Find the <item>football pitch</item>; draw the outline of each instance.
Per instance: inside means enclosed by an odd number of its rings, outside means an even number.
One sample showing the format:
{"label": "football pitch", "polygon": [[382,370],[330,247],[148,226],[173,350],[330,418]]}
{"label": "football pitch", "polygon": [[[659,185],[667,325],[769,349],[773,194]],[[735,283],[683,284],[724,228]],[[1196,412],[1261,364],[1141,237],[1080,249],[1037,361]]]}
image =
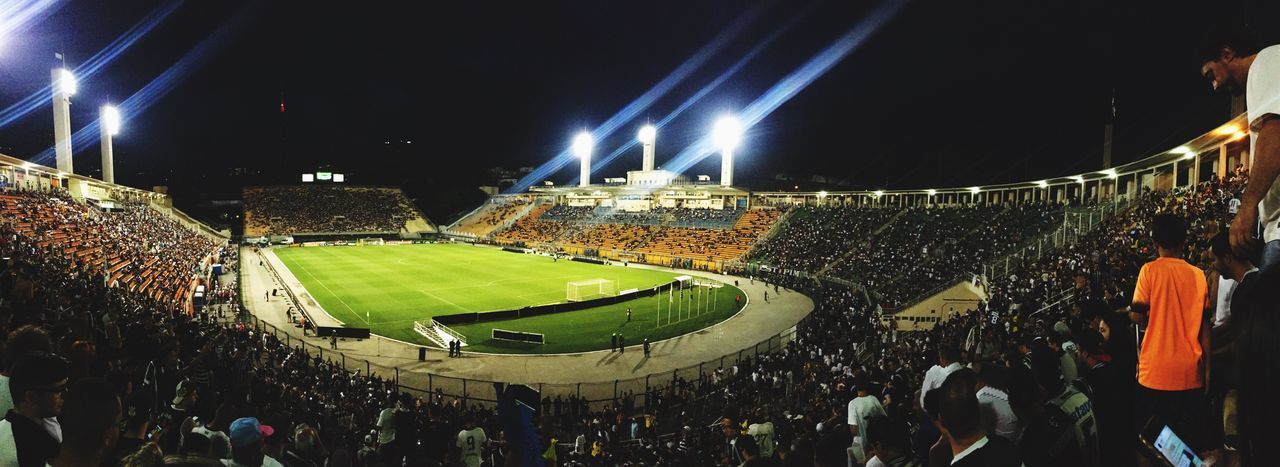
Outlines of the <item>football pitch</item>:
{"label": "football pitch", "polygon": [[[413,330],[413,323],[446,314],[507,310],[566,301],[567,282],[602,278],[615,282],[615,291],[649,288],[670,282],[679,274],[669,271],[600,265],[511,252],[463,244],[404,245],[279,248],[274,252],[328,314],[352,327],[369,327],[372,333],[404,341],[425,344],[429,341]],[[704,287],[661,294],[588,309],[498,321],[488,321],[450,326],[468,339],[465,351],[500,353],[562,353],[608,349],[612,333],[624,334],[628,345],[640,344],[647,337],[651,342],[692,332],[731,317],[739,308],[734,299],[743,294],[730,284],[719,287]],[[491,329],[544,333],[544,345],[491,339]],[[630,322],[625,316],[628,306],[633,311]]]}

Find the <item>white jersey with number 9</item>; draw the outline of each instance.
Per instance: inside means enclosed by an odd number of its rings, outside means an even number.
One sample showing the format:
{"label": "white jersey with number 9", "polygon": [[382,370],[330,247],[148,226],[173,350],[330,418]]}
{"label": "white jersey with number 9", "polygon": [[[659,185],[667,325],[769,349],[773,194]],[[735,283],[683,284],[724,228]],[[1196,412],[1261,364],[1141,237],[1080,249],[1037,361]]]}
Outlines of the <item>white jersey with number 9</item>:
{"label": "white jersey with number 9", "polygon": [[457,437],[456,444],[460,451],[461,461],[469,467],[478,467],[481,462],[481,451],[484,444],[487,440],[484,429],[477,427],[470,430],[464,430],[460,431]]}

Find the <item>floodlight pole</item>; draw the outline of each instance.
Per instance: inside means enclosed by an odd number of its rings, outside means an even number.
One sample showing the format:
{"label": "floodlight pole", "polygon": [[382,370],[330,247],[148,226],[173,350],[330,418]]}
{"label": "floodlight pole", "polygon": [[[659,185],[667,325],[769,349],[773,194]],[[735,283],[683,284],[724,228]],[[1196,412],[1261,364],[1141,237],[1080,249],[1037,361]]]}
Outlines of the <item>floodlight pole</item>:
{"label": "floodlight pole", "polygon": [[52,69],[52,94],[54,121],[55,151],[57,168],[60,172],[73,173],[70,121],[69,120],[69,101],[71,94],[67,89],[67,85],[61,81],[69,74],[61,68]]}
{"label": "floodlight pole", "polygon": [[580,156],[580,180],[579,187],[585,187],[589,186],[590,168],[591,163],[589,154]]}
{"label": "floodlight pole", "polygon": [[102,166],[102,181],[106,183],[110,183],[114,184],[114,170],[113,153],[112,132],[113,130],[108,122],[111,117],[107,115],[112,111],[110,106],[103,106],[100,109],[99,125],[100,131]]}
{"label": "floodlight pole", "polygon": [[650,171],[654,170],[655,152],[655,143],[652,139],[642,142],[643,148],[642,171]]}
{"label": "floodlight pole", "polygon": [[721,186],[728,187],[732,186],[733,182],[733,150],[728,148],[722,148]]}

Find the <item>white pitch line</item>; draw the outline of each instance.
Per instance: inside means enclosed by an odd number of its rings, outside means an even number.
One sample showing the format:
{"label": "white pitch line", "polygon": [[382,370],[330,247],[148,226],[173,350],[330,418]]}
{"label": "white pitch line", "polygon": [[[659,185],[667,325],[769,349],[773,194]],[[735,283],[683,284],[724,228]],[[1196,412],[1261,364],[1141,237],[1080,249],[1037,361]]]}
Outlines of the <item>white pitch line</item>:
{"label": "white pitch line", "polygon": [[461,309],[465,312],[467,307],[463,307],[453,302],[443,298],[424,289],[418,289],[418,292],[422,293],[435,299],[445,303]]}
{"label": "white pitch line", "polygon": [[341,296],[332,291],[325,283],[314,276],[301,260],[297,262],[299,267],[318,283],[335,298],[347,308],[351,314],[365,322],[366,326],[369,325],[369,321],[365,318],[361,316],[348,304],[341,297]]}

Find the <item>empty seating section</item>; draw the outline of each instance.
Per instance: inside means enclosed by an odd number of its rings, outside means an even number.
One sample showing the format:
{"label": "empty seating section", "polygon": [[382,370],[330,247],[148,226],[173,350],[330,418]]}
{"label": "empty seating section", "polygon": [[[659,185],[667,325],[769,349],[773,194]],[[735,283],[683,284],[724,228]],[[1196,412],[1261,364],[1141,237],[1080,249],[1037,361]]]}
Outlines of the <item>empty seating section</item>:
{"label": "empty seating section", "polygon": [[737,220],[746,211],[739,209],[716,209],[670,208],[659,207],[641,211],[626,211],[611,207],[598,207],[557,205],[541,216],[545,220],[577,223],[598,224],[615,224],[660,225],[676,227],[710,228],[725,229],[732,228]]}
{"label": "empty seating section", "polygon": [[522,198],[514,198],[509,201],[494,202],[488,203],[479,210],[469,215],[460,221],[453,227],[452,231],[473,235],[479,237],[483,237],[502,227],[514,217],[519,214],[529,205],[529,201]]}
{"label": "empty seating section", "polygon": [[530,244],[550,242],[569,227],[565,223],[554,221],[546,221],[541,219],[542,214],[551,209],[552,204],[542,204],[535,207],[526,215],[518,220],[510,227],[500,232],[496,238],[500,242],[510,243],[519,242]]}
{"label": "empty seating section", "polygon": [[216,251],[217,246],[214,241],[191,230],[143,203],[118,203],[116,211],[102,212],[62,195],[43,193],[15,193],[0,196],[0,232],[5,239],[30,245],[35,253],[43,253],[52,261],[60,261],[65,274],[99,276],[104,282],[161,303],[181,303],[185,298],[200,262]]}
{"label": "empty seating section", "polygon": [[746,253],[769,229],[781,215],[781,211],[771,208],[747,210],[738,220],[731,229],[708,229],[677,227],[671,227],[659,230],[646,245],[637,250],[642,253],[666,255],[716,261],[735,259]]}
{"label": "empty seating section", "polygon": [[499,231],[495,238],[499,243],[552,244],[583,250],[621,251],[700,260],[719,261],[736,259],[751,249],[781,215],[781,211],[772,208],[741,210],[662,208],[640,212],[628,212],[605,208],[542,204],[504,230]]}
{"label": "empty seating section", "polygon": [[245,217],[245,235],[250,236],[320,233],[398,233],[409,224],[429,229],[429,223],[400,189],[393,188],[322,185],[302,185],[298,186],[248,187],[243,190]]}
{"label": "empty seating section", "polygon": [[646,242],[659,228],[654,226],[642,225],[614,224],[593,224],[591,225],[583,225],[566,235],[562,243],[567,246],[605,250],[615,250],[634,251]]}

